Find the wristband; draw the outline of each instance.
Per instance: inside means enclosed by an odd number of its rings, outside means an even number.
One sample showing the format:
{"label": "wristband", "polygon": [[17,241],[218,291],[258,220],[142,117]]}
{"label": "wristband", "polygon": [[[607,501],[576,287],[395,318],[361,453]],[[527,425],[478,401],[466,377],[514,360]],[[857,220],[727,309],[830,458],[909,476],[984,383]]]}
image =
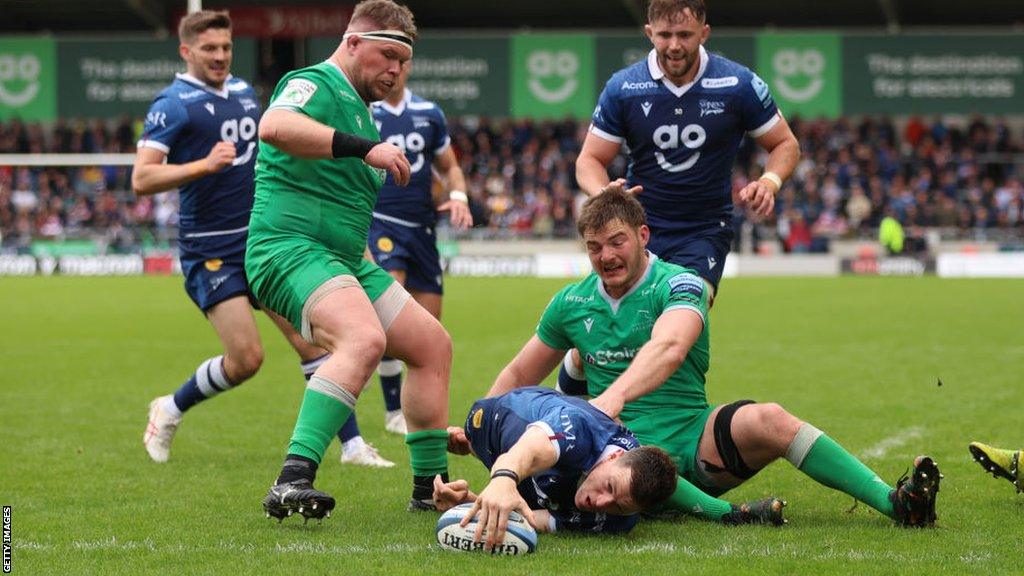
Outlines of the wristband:
{"label": "wristband", "polygon": [[765,171],[758,179],[764,179],[770,181],[776,185],[777,190],[781,189],[783,183],[781,177],[777,174],[770,171]]}
{"label": "wristband", "polygon": [[362,159],[379,143],[355,135],[349,134],[336,130],[333,135],[332,144],[332,154],[333,158],[356,157]]}
{"label": "wristband", "polygon": [[506,477],[512,479],[517,485],[521,482],[519,476],[515,471],[508,469],[497,469],[492,472],[490,477],[492,480],[499,477]]}
{"label": "wristband", "polygon": [[463,202],[468,204],[469,200],[467,195],[465,192],[458,190],[452,190],[449,194],[449,199],[455,201]]}

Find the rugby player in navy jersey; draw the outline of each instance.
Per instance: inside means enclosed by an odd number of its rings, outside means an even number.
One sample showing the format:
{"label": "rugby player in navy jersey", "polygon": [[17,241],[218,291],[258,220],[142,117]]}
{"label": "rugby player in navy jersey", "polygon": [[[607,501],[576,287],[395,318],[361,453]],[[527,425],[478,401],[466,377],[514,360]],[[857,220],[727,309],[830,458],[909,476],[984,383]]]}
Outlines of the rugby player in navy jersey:
{"label": "rugby player in navy jersey", "polygon": [[[439,320],[442,306],[442,272],[435,231],[439,212],[449,212],[451,225],[460,229],[470,228],[473,222],[468,203],[465,178],[452,148],[444,114],[439,106],[412,93],[406,87],[412,61],[403,64],[393,89],[387,98],[372,105],[372,111],[382,140],[395,145],[404,151],[412,169],[408,186],[397,186],[390,174],[381,190],[373,212],[368,243],[374,261],[402,284],[415,300]],[[378,369],[384,394],[386,431],[404,435],[407,431],[401,409],[400,392],[403,365],[400,360],[384,357]],[[366,463],[372,465],[382,458],[361,439],[354,413],[337,434],[343,445],[341,463]],[[449,191],[440,202],[432,193],[435,171]]]}
{"label": "rugby player in navy jersey", "polygon": [[[168,461],[171,444],[184,413],[196,404],[232,388],[252,377],[262,365],[264,353],[251,307],[254,303],[243,267],[249,218],[253,202],[258,124],[261,112],[255,92],[245,81],[230,74],[232,55],[231,21],[227,13],[206,10],[186,15],[179,24],[180,55],[186,64],[186,70],[156,97],[147,115],[132,174],[132,186],[137,195],[149,195],[176,188],[180,189],[179,253],[187,293],[211,323],[223,346],[223,354],[202,361],[192,375],[171,395],[161,396],[150,402],[149,421],[142,440],[151,458],[158,463]],[[287,321],[267,311],[300,356],[307,379],[326,356],[325,350],[305,342]]]}
{"label": "rugby player in navy jersey", "polygon": [[[732,218],[733,202],[731,172],[741,140],[747,135],[768,153],[764,173],[737,193],[738,199],[762,218],[773,214],[776,193],[794,170],[800,155],[798,142],[772,98],[766,83],[748,68],[704,49],[709,33],[704,0],[650,0],[645,32],[653,47],[645,59],[615,73],[606,84],[592,117],[592,123],[576,163],[576,175],[580,188],[591,197],[606,189],[623,189],[637,195],[646,212],[651,234],[648,249],[663,260],[695,271],[706,283],[713,304],[733,237]],[[559,387],[568,393],[581,395],[587,390],[578,354],[572,349],[565,356],[559,375]],[[611,182],[607,168],[625,144],[629,161],[626,177]]]}
{"label": "rugby player in navy jersey", "polygon": [[435,481],[434,501],[441,512],[463,502],[475,502],[466,519],[479,512],[480,519],[477,536],[486,528],[488,549],[499,542],[506,528],[509,512],[518,510],[540,532],[571,530],[595,532],[623,532],[632,529],[639,519],[639,512],[663,502],[676,488],[677,467],[663,450],[653,447],[642,447],[630,431],[587,402],[541,387],[524,387],[500,396],[478,400],[470,409],[463,428],[449,428],[450,448],[456,452],[473,454],[490,470],[491,480],[479,495],[473,493],[464,479],[443,484],[439,476]]}

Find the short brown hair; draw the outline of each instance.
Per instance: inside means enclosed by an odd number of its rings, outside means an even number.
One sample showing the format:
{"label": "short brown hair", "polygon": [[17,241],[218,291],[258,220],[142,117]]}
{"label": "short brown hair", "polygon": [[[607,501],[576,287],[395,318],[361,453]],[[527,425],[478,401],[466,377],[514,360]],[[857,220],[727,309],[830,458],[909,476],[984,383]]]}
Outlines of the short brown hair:
{"label": "short brown hair", "polygon": [[672,22],[679,20],[685,10],[689,9],[694,18],[700,22],[704,22],[706,17],[706,9],[704,0],[651,0],[648,7],[648,24],[661,20],[665,20]]}
{"label": "short brown hair", "polygon": [[577,230],[581,237],[588,231],[599,231],[610,222],[617,219],[627,226],[636,229],[646,224],[646,217],[643,207],[633,195],[628,192],[616,189],[602,192],[588,199],[582,206],[577,223]]}
{"label": "short brown hair", "polygon": [[383,29],[390,29],[399,30],[405,33],[415,41],[418,35],[412,12],[406,7],[389,0],[362,0],[355,8],[349,24],[362,20],[366,20]]}
{"label": "short brown hair", "polygon": [[209,29],[232,29],[232,24],[229,15],[227,11],[203,10],[191,13],[183,17],[179,24],[178,31],[178,35],[181,43],[188,45],[193,43],[199,35]]}
{"label": "short brown hair", "polygon": [[659,504],[668,499],[675,490],[677,484],[678,468],[665,451],[657,447],[651,446],[644,446],[626,452],[619,460],[623,466],[627,467],[632,471],[630,493],[635,503],[643,510]]}

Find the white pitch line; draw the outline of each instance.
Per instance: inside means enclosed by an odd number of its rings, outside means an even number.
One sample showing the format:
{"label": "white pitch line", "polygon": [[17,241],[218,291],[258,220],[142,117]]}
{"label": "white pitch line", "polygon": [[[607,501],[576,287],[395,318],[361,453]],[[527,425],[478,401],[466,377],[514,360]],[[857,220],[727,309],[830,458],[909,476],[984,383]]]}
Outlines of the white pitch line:
{"label": "white pitch line", "polygon": [[885,457],[890,450],[901,447],[910,441],[922,437],[924,433],[924,429],[920,427],[912,427],[903,430],[892,436],[885,438],[862,452],[862,458],[879,459]]}

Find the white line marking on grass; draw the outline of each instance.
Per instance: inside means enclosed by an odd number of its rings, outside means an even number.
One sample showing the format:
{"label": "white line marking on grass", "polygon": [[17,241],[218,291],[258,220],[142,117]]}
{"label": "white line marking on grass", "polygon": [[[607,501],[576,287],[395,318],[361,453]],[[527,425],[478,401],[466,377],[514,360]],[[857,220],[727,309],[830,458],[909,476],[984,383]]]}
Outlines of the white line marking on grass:
{"label": "white line marking on grass", "polygon": [[885,457],[890,450],[901,447],[910,441],[923,437],[924,429],[920,427],[912,427],[907,429],[903,430],[892,436],[885,438],[862,452],[862,457],[865,458],[879,459]]}

